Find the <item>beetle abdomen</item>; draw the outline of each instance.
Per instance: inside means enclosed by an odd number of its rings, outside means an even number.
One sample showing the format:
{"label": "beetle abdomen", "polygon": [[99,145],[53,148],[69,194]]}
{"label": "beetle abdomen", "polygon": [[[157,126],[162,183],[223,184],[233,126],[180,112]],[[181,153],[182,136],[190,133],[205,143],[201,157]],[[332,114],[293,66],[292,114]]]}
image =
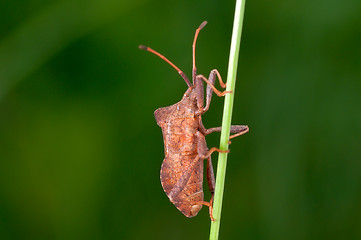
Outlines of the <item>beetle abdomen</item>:
{"label": "beetle abdomen", "polygon": [[[167,156],[164,160],[161,169],[161,183],[163,188],[170,200],[185,216],[190,217],[195,216],[201,209],[202,205],[198,206],[200,201],[203,201],[203,161],[198,159],[196,154],[185,156],[176,155],[178,156]],[[183,175],[188,173],[191,171],[189,178],[185,179]],[[177,187],[180,191],[176,189]]]}

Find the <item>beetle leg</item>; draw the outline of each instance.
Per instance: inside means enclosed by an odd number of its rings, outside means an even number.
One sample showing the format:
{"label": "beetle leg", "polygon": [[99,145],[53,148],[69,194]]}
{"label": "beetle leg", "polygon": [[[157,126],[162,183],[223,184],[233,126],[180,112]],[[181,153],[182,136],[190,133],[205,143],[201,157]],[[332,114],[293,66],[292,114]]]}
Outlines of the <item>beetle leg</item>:
{"label": "beetle leg", "polygon": [[212,196],[211,199],[212,200],[213,198],[215,186],[215,180],[213,168],[211,157],[210,155],[207,160],[207,180],[209,188],[210,191]]}
{"label": "beetle leg", "polygon": [[197,152],[200,159],[205,159],[211,156],[212,153],[216,151],[222,153],[226,153],[230,151],[228,150],[221,150],[215,147],[210,148],[209,151],[206,143],[205,136],[199,131],[195,134],[197,138]]}
{"label": "beetle leg", "polygon": [[[230,129],[230,133],[236,133],[232,135],[231,134],[230,139],[241,135],[247,133],[249,130],[248,126],[244,125],[232,125]],[[207,135],[214,132],[221,132],[222,128],[223,127],[214,127],[216,128],[204,129],[204,135]]]}
{"label": "beetle leg", "polygon": [[209,79],[208,79],[202,75],[197,75],[197,78],[200,78],[207,83],[207,88],[206,92],[208,97],[208,94],[212,94],[214,90],[214,92],[220,97],[223,96],[228,93],[232,93],[232,91],[224,91],[222,92],[217,89],[214,85],[215,79],[215,75],[211,73]]}
{"label": "beetle leg", "polygon": [[[248,126],[244,125],[235,125],[232,127],[237,127],[238,129],[238,126],[240,130],[238,131],[233,132],[234,133],[236,133],[232,135],[228,138],[231,139],[237,137],[244,134],[248,132],[249,130]],[[232,133],[232,131],[230,132]]]}
{"label": "beetle leg", "polygon": [[217,69],[213,69],[210,74],[211,74],[215,77],[214,78],[216,77],[214,75],[216,74],[219,80],[220,85],[222,88],[226,88],[227,84],[228,83],[224,83],[218,70]]}
{"label": "beetle leg", "polygon": [[211,72],[208,79],[206,78],[202,75],[198,75],[197,78],[199,78],[206,82],[207,83],[206,92],[206,105],[204,109],[203,108],[203,112],[206,112],[209,108],[212,96],[213,91],[219,96],[223,96],[228,93],[231,93],[231,91],[225,91],[221,92],[215,88],[214,83],[215,85],[216,77],[217,77],[222,88],[224,88],[226,87],[226,83],[223,82],[219,72],[215,69],[211,71]]}
{"label": "beetle leg", "polygon": [[203,159],[210,157],[213,152],[225,153],[229,153],[229,150],[221,150],[215,147],[213,147],[205,154],[207,155],[201,156],[201,158],[205,158]]}
{"label": "beetle leg", "polygon": [[200,203],[202,204],[209,207],[209,214],[212,222],[216,221],[215,220],[213,217],[213,194],[209,203],[207,202]]}
{"label": "beetle leg", "polygon": [[211,195],[209,210],[210,218],[211,216],[212,221],[214,221],[213,216],[213,203],[215,188],[215,180],[213,168],[211,157],[210,155],[207,160],[207,181]]}
{"label": "beetle leg", "polygon": [[192,205],[203,205],[208,207],[209,209],[209,214],[212,222],[216,221],[215,220],[213,217],[213,195],[210,202],[202,201],[189,201],[188,203]]}

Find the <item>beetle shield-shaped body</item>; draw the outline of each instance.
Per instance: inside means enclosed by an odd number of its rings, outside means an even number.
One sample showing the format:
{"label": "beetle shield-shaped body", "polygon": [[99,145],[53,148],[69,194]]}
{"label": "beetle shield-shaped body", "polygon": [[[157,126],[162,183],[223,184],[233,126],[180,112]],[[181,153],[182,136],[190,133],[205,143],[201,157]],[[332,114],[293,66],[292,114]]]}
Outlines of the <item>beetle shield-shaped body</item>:
{"label": "beetle shield-shaped body", "polygon": [[[165,152],[165,158],[161,167],[161,183],[163,188],[171,202],[187,217],[193,217],[200,211],[203,205],[208,206],[211,220],[215,220],[212,215],[214,190],[215,184],[213,168],[211,158],[211,154],[215,151],[224,153],[229,151],[220,149],[213,147],[210,151],[207,147],[205,136],[213,132],[220,132],[222,128],[218,127],[207,129],[203,126],[201,119],[201,115],[208,111],[213,91],[220,97],[232,91],[219,92],[214,86],[217,77],[222,88],[226,88],[217,69],[212,69],[208,79],[201,75],[197,75],[196,71],[195,56],[195,46],[197,37],[200,30],[208,23],[205,21],[197,28],[192,46],[193,52],[192,84],[182,70],[177,67],[164,56],[150,48],[140,44],[139,48],[151,52],[167,62],[177,71],[187,84],[188,88],[181,101],[171,106],[157,109],[154,114],[158,125],[161,127],[163,135]],[[207,158],[207,182],[212,196],[209,202],[203,201],[203,160]],[[242,125],[232,125],[230,129],[230,133],[236,133],[229,138],[239,136],[249,131],[248,126]],[[206,90],[206,101],[204,105],[204,88],[203,81],[207,83]]]}
{"label": "beetle shield-shaped body", "polygon": [[162,186],[170,200],[185,216],[190,217],[195,216],[201,210],[202,206],[199,202],[203,201],[203,161],[198,161],[198,145],[200,138],[204,138],[205,145],[205,137],[198,131],[199,117],[194,114],[197,107],[195,88],[191,86],[184,95],[181,101],[171,106],[157,109],[154,114],[158,125],[161,127],[164,140],[165,158],[161,167],[160,177]]}

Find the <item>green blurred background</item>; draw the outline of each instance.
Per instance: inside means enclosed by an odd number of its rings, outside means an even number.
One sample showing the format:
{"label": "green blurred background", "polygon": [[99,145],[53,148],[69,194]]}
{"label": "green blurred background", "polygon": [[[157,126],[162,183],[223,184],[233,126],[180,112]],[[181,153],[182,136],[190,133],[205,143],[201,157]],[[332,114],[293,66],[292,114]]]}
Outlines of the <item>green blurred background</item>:
{"label": "green blurred background", "polygon": [[[175,70],[155,56],[138,49],[139,44],[149,45],[165,55],[190,76],[191,72],[191,46],[196,27],[206,19],[209,23],[199,35],[197,49],[198,72],[207,75],[214,67],[226,78],[235,1],[104,0],[60,0],[56,1],[34,0],[2,0],[0,10],[0,239],[208,239],[210,223],[207,208],[203,209],[195,218],[187,219],[169,202],[160,185],[159,172],[164,153],[161,131],[154,121],[153,110],[178,102],[187,87]],[[361,16],[361,1],[323,1],[319,0],[263,1],[248,0],[246,6],[233,117],[233,124],[248,124],[251,132],[233,141],[228,163],[220,237],[226,239],[361,239]],[[221,125],[223,100],[214,96],[211,109],[203,118],[206,128]],[[213,134],[208,141],[208,147],[219,145],[219,134]]]}

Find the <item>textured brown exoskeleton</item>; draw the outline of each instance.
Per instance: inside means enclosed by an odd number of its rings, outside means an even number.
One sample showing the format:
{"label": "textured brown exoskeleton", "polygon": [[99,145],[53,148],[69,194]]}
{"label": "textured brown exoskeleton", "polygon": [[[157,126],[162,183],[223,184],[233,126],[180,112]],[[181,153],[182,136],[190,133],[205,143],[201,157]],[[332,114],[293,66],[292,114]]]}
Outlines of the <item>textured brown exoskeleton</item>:
{"label": "textured brown exoskeleton", "polygon": [[[193,43],[193,59],[192,84],[182,71],[162,55],[148,47],[141,45],[141,49],[154,53],[175,68],[188,85],[188,89],[183,96],[181,101],[168,107],[159,108],[154,113],[157,123],[162,129],[165,151],[165,158],[161,167],[160,177],[163,188],[172,203],[187,217],[191,217],[196,216],[204,204],[209,207],[210,218],[214,221],[212,214],[212,207],[215,184],[211,155],[215,151],[220,152],[224,152],[214,147],[209,150],[207,147],[205,136],[213,132],[221,132],[221,127],[207,129],[203,126],[201,117],[209,108],[213,91],[219,96],[223,96],[229,92],[220,92],[213,86],[217,76],[223,89],[227,86],[223,82],[219,73],[216,69],[212,70],[208,79],[201,75],[196,75],[195,56],[195,50],[196,40],[199,32],[207,23],[205,20],[196,31]],[[203,190],[203,160],[207,158],[207,179],[210,191],[212,195],[209,203],[204,201]],[[242,125],[233,125],[231,128],[231,133],[237,133],[229,137],[232,138],[241,135],[249,131],[248,126]],[[206,93],[206,105],[204,108],[204,90],[203,81],[207,82]]]}

